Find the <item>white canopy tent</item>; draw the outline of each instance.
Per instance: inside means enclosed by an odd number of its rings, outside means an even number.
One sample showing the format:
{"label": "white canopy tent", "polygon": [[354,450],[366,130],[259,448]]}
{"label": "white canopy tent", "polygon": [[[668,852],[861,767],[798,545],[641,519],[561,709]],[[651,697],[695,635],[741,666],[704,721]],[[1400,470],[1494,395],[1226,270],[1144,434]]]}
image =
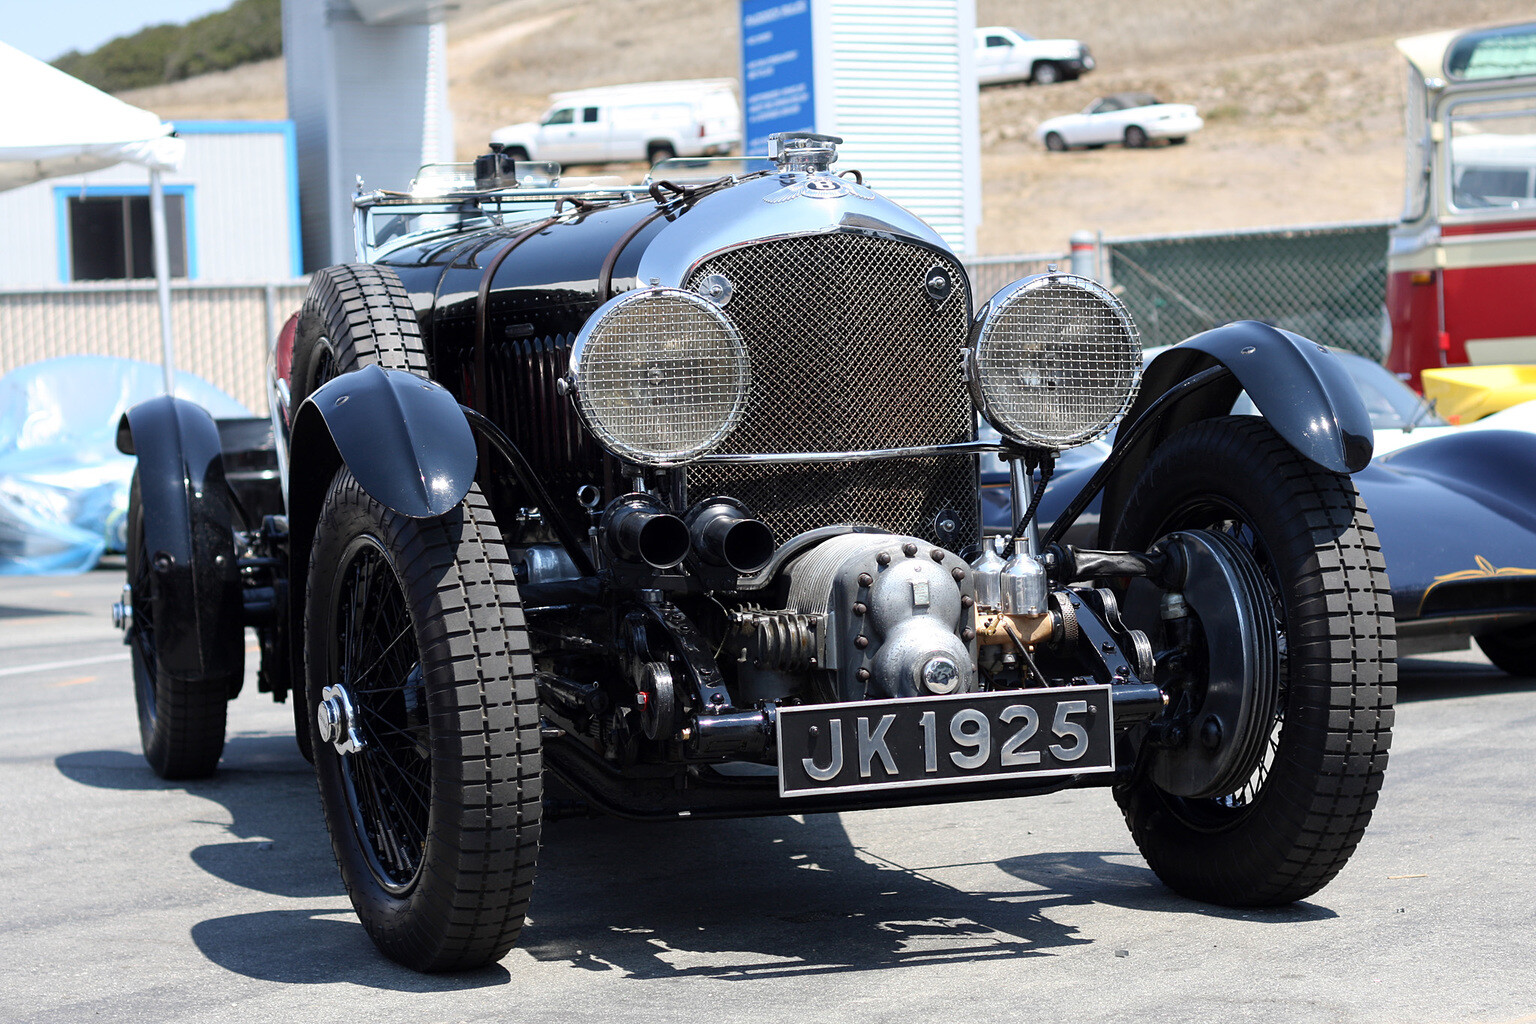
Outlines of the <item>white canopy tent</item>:
{"label": "white canopy tent", "polygon": [[184,155],[184,143],[156,115],[122,102],[0,41],[0,95],[8,98],[0,110],[0,191],[50,177],[88,172],[128,161],[148,168],[155,272],[159,302],[166,393],[173,393],[174,345],[171,328],[168,253],[161,172],[177,169]]}

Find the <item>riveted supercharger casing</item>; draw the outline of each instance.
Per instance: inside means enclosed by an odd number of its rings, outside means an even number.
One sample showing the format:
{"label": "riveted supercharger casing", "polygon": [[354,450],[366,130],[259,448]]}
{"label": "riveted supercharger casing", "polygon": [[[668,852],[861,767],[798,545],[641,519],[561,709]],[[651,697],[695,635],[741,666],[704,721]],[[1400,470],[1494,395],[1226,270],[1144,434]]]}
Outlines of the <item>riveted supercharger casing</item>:
{"label": "riveted supercharger casing", "polygon": [[793,610],[823,617],[817,637],[819,667],[833,672],[838,700],[929,695],[936,691],[924,684],[924,668],[933,663],[946,675],[945,661],[954,666],[953,688],[936,692],[966,692],[977,688],[976,645],[973,628],[974,575],[969,564],[957,554],[911,536],[854,534],[831,538],[795,560],[785,571],[790,580],[789,603]]}

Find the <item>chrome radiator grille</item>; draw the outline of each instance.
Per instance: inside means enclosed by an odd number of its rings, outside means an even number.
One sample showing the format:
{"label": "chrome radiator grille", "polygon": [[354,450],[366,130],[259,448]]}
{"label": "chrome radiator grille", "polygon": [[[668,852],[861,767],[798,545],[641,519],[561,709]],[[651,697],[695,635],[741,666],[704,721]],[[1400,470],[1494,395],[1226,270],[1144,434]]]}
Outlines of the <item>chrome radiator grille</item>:
{"label": "chrome radiator grille", "polygon": [[[778,240],[724,252],[697,267],[688,285],[697,291],[709,275],[724,275],[732,289],[726,312],[744,337],[751,362],[752,395],[739,426],[720,450],[727,453],[832,452],[961,442],[972,439],[973,406],[964,383],[959,354],[968,330],[968,288],[963,270],[948,256],[892,239],[842,233]],[[961,544],[980,534],[976,459],[970,455],[799,465],[697,466],[689,471],[689,490],[695,497],[724,492],[745,501],[784,539],[817,526],[858,522],[936,540],[935,517],[946,511],[955,519]],[[952,285],[936,299],[927,285],[937,269]]]}

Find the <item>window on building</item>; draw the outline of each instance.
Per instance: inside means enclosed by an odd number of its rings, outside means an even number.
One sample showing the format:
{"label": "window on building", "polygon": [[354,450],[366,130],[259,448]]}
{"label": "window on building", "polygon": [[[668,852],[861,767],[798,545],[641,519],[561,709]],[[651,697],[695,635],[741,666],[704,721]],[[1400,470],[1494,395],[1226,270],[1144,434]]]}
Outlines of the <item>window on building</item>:
{"label": "window on building", "polygon": [[[69,196],[68,217],[71,280],[132,279],[154,277],[153,239],[148,195],[104,196]],[[184,196],[169,193],[164,196],[170,274],[174,277],[187,277],[187,255]]]}

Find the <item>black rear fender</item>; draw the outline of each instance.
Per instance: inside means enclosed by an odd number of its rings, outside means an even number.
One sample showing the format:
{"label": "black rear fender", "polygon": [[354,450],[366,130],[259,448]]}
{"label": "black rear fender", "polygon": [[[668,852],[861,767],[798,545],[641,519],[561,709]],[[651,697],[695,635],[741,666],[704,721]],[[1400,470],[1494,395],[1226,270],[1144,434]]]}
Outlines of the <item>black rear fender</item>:
{"label": "black rear fender", "polygon": [[1182,381],[1217,364],[1229,369],[1232,375],[1199,389],[1167,410],[1156,424],[1130,442],[1130,451],[1105,484],[1100,527],[1101,542],[1112,535],[1137,474],[1159,444],[1183,427],[1200,420],[1229,414],[1240,392],[1246,391],[1258,410],[1299,454],[1334,473],[1352,473],[1365,467],[1372,457],[1373,435],[1369,416],[1352,378],[1336,356],[1325,347],[1293,333],[1253,321],[1239,321],[1196,335],[1158,355],[1145,370],[1139,395],[1121,424],[1130,426],[1157,398]]}
{"label": "black rear fender", "polygon": [[225,477],[219,429],[209,412],[186,400],[163,396],[136,405],[121,417],[116,438],[119,451],[137,456],[146,548],[155,567],[156,635],[160,665],[177,678],[211,678],[240,673],[243,665],[243,608],[238,562],[235,556],[233,504]]}

